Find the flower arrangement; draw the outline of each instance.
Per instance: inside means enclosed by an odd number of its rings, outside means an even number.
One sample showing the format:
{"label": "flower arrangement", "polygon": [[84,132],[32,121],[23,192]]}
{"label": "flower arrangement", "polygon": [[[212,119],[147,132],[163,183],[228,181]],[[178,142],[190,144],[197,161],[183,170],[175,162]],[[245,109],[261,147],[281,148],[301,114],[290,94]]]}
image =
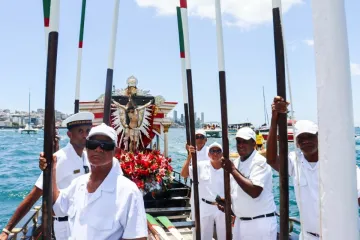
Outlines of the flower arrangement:
{"label": "flower arrangement", "polygon": [[142,192],[144,195],[149,192],[162,190],[165,185],[173,180],[172,173],[173,169],[170,164],[172,158],[167,158],[163,155],[157,150],[152,150],[154,151],[143,152],[135,154],[131,152],[121,152],[116,154],[115,156],[119,161],[124,175],[134,182]]}

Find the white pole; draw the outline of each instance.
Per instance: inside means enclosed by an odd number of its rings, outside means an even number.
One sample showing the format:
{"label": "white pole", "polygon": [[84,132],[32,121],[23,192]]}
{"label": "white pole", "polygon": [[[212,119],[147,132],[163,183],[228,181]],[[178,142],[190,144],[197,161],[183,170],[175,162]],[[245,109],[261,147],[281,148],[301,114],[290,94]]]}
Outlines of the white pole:
{"label": "white pole", "polygon": [[108,68],[110,69],[114,69],[115,52],[116,48],[116,39],[118,24],[119,8],[120,0],[115,0],[114,13],[113,21],[112,26],[112,33],[110,45],[110,50],[108,62]]}
{"label": "white pole", "polygon": [[320,180],[320,223],[322,239],[331,240],[337,240],[342,239],[359,240],[357,195],[356,184],[356,171],[353,114],[352,94],[347,33],[344,4],[344,0],[317,0],[313,1],[314,43],[316,58],[317,93],[318,101],[319,145]]}

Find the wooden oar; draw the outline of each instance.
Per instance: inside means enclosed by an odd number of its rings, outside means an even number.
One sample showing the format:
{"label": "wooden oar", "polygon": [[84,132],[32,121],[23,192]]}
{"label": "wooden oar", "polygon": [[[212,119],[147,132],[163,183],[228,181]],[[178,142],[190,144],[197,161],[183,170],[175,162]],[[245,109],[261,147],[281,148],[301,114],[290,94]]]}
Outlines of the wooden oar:
{"label": "wooden oar", "polygon": [[110,118],[111,108],[112,89],[113,79],[114,62],[115,58],[116,40],[117,30],[118,24],[119,8],[120,0],[115,0],[114,13],[113,18],[112,33],[110,47],[108,66],[106,78],[106,84],[104,100],[104,109],[103,122],[108,125],[111,126]]}
{"label": "wooden oar", "polygon": [[74,113],[78,113],[79,111],[79,100],[80,88],[81,72],[82,52],[83,44],[84,26],[85,20],[86,4],[86,0],[82,0],[82,9],[81,13],[80,30],[79,36],[78,51],[77,73],[76,82],[75,98],[74,109]]}
{"label": "wooden oar", "polygon": [[52,191],[52,159],[54,151],[55,127],[55,96],[56,68],[57,60],[58,42],[59,4],[59,0],[52,0],[50,8],[51,15],[50,30],[48,42],[47,58],[46,79],[45,109],[44,139],[44,149],[43,149],[47,162],[47,167],[43,173],[43,201],[42,212],[43,239],[48,240],[52,239],[52,208],[53,204]]}
{"label": "wooden oar", "polygon": [[[289,195],[288,188],[289,190],[288,169],[288,144],[287,121],[287,114],[280,114],[278,119],[279,135],[279,157],[280,163],[279,174],[280,196],[280,240],[284,240],[289,238]],[[273,0],[272,3],[273,11],[272,9],[273,17],[274,38],[275,52],[276,73],[277,89],[277,95],[282,97],[286,102],[286,88],[285,73],[284,50],[282,27],[281,18],[281,0]]]}
{"label": "wooden oar", "polygon": [[156,218],[169,230],[169,232],[178,240],[182,240],[184,239],[180,232],[176,228],[166,216],[160,216]]}
{"label": "wooden oar", "polygon": [[159,234],[158,233],[154,228],[151,223],[147,220],[147,222],[148,228],[155,239],[156,240],[160,240]]}
{"label": "wooden oar", "polygon": [[[215,0],[216,24],[218,61],[219,81],[221,112],[222,133],[223,153],[223,157],[228,160],[229,156],[229,149],[228,128],[227,105],[226,82],[225,64],[224,57],[223,35],[222,24],[221,7],[220,0]],[[224,204],[225,210],[225,218],[226,236],[226,240],[231,240],[232,238],[231,200],[230,191],[230,173],[224,170],[224,188],[225,200]]]}
{"label": "wooden oar", "polygon": [[[192,146],[196,146],[195,131],[194,107],[193,90],[192,71],[191,67],[190,54],[190,46],[188,25],[188,21],[187,0],[180,0],[180,7],[182,20],[185,48],[185,52],[186,56],[185,60],[187,81],[188,98],[189,106],[189,112],[190,142]],[[199,182],[198,181],[197,158],[196,151],[192,155],[193,180],[193,189],[194,202],[195,220],[196,240],[201,240],[200,212],[199,195],[198,186]]]}
{"label": "wooden oar", "polygon": [[170,240],[170,239],[167,235],[166,233],[160,225],[156,220],[156,219],[149,214],[146,214],[147,220],[151,225],[156,232],[165,240]]}

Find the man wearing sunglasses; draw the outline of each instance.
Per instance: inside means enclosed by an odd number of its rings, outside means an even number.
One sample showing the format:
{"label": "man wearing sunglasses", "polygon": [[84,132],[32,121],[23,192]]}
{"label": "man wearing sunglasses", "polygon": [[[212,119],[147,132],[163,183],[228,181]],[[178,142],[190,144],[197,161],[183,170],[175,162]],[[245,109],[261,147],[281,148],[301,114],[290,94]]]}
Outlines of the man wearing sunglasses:
{"label": "man wearing sunglasses", "polygon": [[231,174],[231,191],[232,209],[236,217],[235,224],[233,231],[233,239],[248,240],[252,239],[273,240],[277,239],[277,222],[275,214],[276,208],[272,191],[272,169],[267,163],[265,158],[255,149],[256,145],[256,134],[250,127],[243,127],[238,130],[236,134],[237,151],[240,157],[233,162],[228,159],[222,159],[222,168]]}
{"label": "man wearing sunglasses", "polygon": [[191,164],[192,155],[196,150],[197,162],[210,160],[209,155],[209,147],[206,146],[207,139],[206,137],[206,133],[203,129],[199,129],[195,132],[196,142],[196,148],[193,146],[186,145],[186,149],[188,153],[187,159],[186,160],[182,168],[181,173],[180,173],[182,177],[187,178],[189,175],[189,167]]}
{"label": "man wearing sunglasses", "polygon": [[[213,240],[213,234],[214,222],[216,225],[216,231],[217,239],[226,239],[225,228],[225,214],[218,210],[216,201],[215,200],[217,196],[224,198],[224,183],[223,170],[221,166],[222,150],[222,146],[218,143],[215,142],[209,146],[209,151],[208,156],[211,161],[200,161],[198,164],[199,196],[200,202],[200,210],[201,240]],[[189,174],[191,179],[193,178],[192,166],[190,166]]]}
{"label": "man wearing sunglasses", "polygon": [[[83,151],[85,147],[86,139],[92,126],[92,122],[94,118],[93,114],[89,112],[80,112],[69,117],[62,122],[68,129],[67,134],[71,141],[63,148],[53,154],[58,158],[57,176],[56,181],[60,189],[63,189],[69,186],[72,180],[88,172],[89,170],[89,165],[86,153]],[[43,181],[43,174],[41,173],[33,188],[26,198],[22,201],[0,236],[0,240],[6,240],[11,230],[25,215],[42,195]],[[58,240],[68,239],[69,235],[68,216],[64,214],[54,216],[54,230],[56,238]],[[40,155],[40,162],[46,160],[43,156],[43,152]]]}
{"label": "man wearing sunglasses", "polygon": [[68,214],[69,218],[70,234],[69,239],[85,239],[89,240],[116,239],[137,239],[146,240],[148,234],[146,217],[143,199],[141,194],[135,183],[123,176],[120,171],[118,162],[114,158],[117,135],[115,130],[104,123],[91,129],[86,141],[86,147],[89,161],[91,168],[91,172],[78,178],[73,180],[69,187],[65,189],[59,190],[55,180],[57,173],[56,167],[57,163],[56,157],[54,157],[53,168],[53,210],[56,215]]}

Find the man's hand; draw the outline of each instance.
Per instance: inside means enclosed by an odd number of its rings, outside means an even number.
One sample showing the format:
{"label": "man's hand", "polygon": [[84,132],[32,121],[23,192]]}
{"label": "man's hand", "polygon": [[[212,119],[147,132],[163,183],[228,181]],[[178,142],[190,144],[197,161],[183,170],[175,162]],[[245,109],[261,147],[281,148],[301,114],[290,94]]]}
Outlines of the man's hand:
{"label": "man's hand", "polygon": [[225,159],[223,156],[221,160],[222,162],[222,168],[226,171],[230,173],[236,169],[236,168],[233,163],[233,162],[228,159]]}
{"label": "man's hand", "polygon": [[189,154],[195,153],[195,149],[196,150],[194,146],[188,145],[186,145],[186,150],[188,151],[188,155]]}
{"label": "man's hand", "polygon": [[0,240],[7,240],[8,238],[8,234],[4,232],[3,231],[0,235]]}
{"label": "man's hand", "polygon": [[285,102],[283,98],[279,96],[276,96],[271,106],[272,108],[272,112],[273,116],[275,113],[276,115],[280,113],[287,113],[288,111],[288,109],[287,108],[290,103],[291,102]]}
{"label": "man's hand", "polygon": [[[45,170],[47,166],[47,162],[43,152],[40,153],[39,162],[39,168],[43,171]],[[53,155],[53,163],[52,161],[53,167],[56,167],[57,161],[57,159],[55,155]]]}

